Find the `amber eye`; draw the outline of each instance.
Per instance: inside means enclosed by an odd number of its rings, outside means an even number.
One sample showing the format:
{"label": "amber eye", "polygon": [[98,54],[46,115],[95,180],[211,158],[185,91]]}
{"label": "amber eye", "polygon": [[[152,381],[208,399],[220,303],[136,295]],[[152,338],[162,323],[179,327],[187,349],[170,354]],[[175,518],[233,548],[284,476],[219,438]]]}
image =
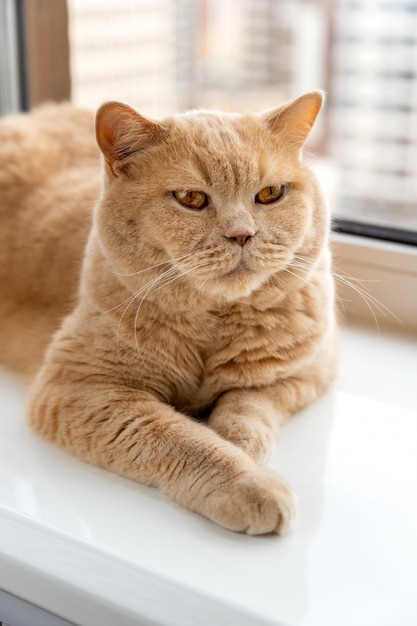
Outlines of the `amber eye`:
{"label": "amber eye", "polygon": [[284,185],[277,185],[273,186],[268,186],[262,189],[255,197],[255,202],[262,204],[270,204],[276,202],[281,199],[284,193],[285,189]]}
{"label": "amber eye", "polygon": [[181,190],[173,192],[174,196],[179,203],[186,207],[194,210],[198,210],[203,208],[207,206],[208,202],[208,197],[204,192],[198,191],[185,191]]}

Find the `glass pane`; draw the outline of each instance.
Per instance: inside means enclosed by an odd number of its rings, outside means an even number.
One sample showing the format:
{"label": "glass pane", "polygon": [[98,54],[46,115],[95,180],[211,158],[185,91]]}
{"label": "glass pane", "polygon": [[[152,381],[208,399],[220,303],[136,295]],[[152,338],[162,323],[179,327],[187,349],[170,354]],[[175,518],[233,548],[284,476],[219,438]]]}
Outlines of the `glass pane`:
{"label": "glass pane", "polygon": [[339,191],[338,214],[357,221],[365,221],[398,228],[417,230],[417,1],[399,2],[366,1],[358,2],[339,1],[336,13],[333,52],[333,69],[330,86],[332,102],[331,151],[339,170]]}
{"label": "glass pane", "polygon": [[73,98],[76,103],[95,108],[104,100],[114,99],[126,101],[145,114],[157,117],[192,107],[220,108],[226,110],[258,110],[271,107],[311,89],[326,89],[329,101],[311,138],[310,149],[315,154],[314,163],[329,192],[335,218],[417,232],[417,0],[390,2],[383,0],[108,0],[69,0],[72,55]]}

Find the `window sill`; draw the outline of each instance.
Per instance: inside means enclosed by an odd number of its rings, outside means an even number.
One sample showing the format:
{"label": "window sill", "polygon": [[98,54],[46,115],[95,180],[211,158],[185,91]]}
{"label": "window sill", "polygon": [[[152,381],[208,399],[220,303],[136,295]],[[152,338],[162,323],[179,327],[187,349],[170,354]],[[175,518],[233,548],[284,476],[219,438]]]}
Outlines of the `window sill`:
{"label": "window sill", "polygon": [[31,433],[25,425],[25,389],[0,371],[0,588],[80,626],[154,624],[173,626],[188,623],[235,626],[332,626],[339,623],[354,624],[361,614],[361,626],[403,624],[414,624],[417,607],[415,584],[417,577],[417,500],[409,495],[417,492],[417,401],[414,377],[417,341],[350,327],[342,328],[339,378],[332,391],[288,423],[268,465],[286,477],[299,495],[299,516],[294,530],[285,537],[252,537],[231,533],[177,506],[156,491],[81,462]]}

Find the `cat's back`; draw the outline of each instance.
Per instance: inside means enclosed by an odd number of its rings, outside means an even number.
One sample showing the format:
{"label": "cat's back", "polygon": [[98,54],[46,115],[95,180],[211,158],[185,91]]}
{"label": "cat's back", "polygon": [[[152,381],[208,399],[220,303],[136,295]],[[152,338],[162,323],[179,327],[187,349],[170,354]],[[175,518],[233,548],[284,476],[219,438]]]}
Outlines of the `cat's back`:
{"label": "cat's back", "polygon": [[[13,369],[22,370],[21,365],[12,363],[14,355],[20,352],[20,343],[27,342],[28,353],[33,353],[33,361],[37,361],[41,343],[42,350],[61,317],[69,311],[76,295],[84,248],[90,231],[92,210],[98,198],[100,186],[100,159],[94,136],[94,114],[66,104],[47,104],[28,114],[19,114],[5,117],[0,120],[0,359],[12,364]],[[19,346],[11,345],[12,336],[21,338]]]}
{"label": "cat's back", "polygon": [[99,162],[99,153],[94,138],[94,115],[88,111],[78,109],[68,104],[47,104],[30,113],[11,115],[0,119],[0,209],[3,215],[9,208],[7,201],[17,200],[32,191],[62,170],[86,167],[96,167]]}

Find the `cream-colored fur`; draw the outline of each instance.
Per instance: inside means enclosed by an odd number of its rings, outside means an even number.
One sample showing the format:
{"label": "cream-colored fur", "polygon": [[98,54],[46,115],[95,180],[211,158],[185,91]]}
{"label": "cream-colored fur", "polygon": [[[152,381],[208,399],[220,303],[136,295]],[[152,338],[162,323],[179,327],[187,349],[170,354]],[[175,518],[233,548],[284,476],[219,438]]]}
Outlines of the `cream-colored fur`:
{"label": "cream-colored fur", "polygon": [[[29,421],[36,431],[84,460],[164,490],[172,499],[228,528],[254,534],[285,531],[293,522],[296,508],[291,490],[279,476],[259,464],[270,451],[281,424],[293,413],[314,400],[329,385],[333,377],[335,356],[333,287],[328,246],[329,215],[314,176],[303,164],[299,152],[322,104],[322,95],[316,91],[270,112],[242,115],[199,111],[178,115],[159,122],[146,119],[125,105],[107,102],[96,117],[96,137],[104,157],[104,173],[100,192],[99,152],[94,141],[91,115],[68,106],[44,107],[32,114],[3,119],[0,125],[0,291],[0,357],[7,366],[29,378],[36,375],[31,391]],[[177,192],[194,191],[205,193],[206,203],[197,210],[180,203]],[[283,185],[283,197],[267,205],[255,200],[262,189]]]}

